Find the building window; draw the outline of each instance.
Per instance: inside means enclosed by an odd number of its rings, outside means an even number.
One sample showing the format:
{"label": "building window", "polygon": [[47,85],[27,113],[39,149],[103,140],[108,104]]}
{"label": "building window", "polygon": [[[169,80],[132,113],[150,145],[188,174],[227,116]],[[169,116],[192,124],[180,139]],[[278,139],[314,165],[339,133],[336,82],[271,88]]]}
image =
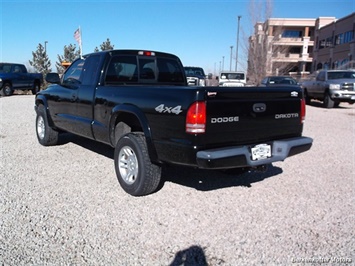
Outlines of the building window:
{"label": "building window", "polygon": [[326,40],[325,46],[328,47],[332,47],[333,41],[333,37],[328,37]]}
{"label": "building window", "polygon": [[321,49],[325,48],[326,44],[326,40],[324,39],[320,41],[319,42],[318,48]]}
{"label": "building window", "polygon": [[302,31],[294,30],[285,30],[284,32],[283,30],[282,37],[285,38],[298,38],[302,37]]}
{"label": "building window", "polygon": [[349,32],[345,32],[344,35],[344,43],[348,43],[352,41],[353,39],[354,32],[352,31],[347,31]]}

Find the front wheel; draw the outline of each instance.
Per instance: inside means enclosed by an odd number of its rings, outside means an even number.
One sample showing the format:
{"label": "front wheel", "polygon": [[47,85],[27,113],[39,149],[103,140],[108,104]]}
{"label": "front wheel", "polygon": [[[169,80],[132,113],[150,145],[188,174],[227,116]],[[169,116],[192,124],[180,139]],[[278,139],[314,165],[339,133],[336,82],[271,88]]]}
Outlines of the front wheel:
{"label": "front wheel", "polygon": [[325,108],[333,108],[334,106],[334,100],[332,100],[329,93],[327,92],[326,92],[324,97],[323,104]]}
{"label": "front wheel", "polygon": [[7,83],[6,82],[0,92],[2,94],[0,95],[7,96],[11,96],[13,93],[13,89],[11,85],[12,84]]}
{"label": "front wheel", "polygon": [[161,176],[161,167],[152,163],[149,158],[148,151],[144,135],[140,133],[128,133],[117,142],[114,155],[115,169],[118,180],[122,188],[129,194],[133,196],[144,196],[153,193],[157,188],[160,182]]}
{"label": "front wheel", "polygon": [[59,133],[53,129],[49,126],[47,116],[43,105],[40,105],[37,110],[36,125],[36,132],[39,143],[45,146],[50,146],[55,145],[58,143],[58,139]]}

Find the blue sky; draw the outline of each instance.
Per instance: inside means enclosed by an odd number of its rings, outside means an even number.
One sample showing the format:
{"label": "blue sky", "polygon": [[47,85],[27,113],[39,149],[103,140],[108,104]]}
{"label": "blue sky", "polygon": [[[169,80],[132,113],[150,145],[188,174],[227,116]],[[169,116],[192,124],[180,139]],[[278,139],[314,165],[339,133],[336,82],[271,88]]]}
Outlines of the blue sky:
{"label": "blue sky", "polygon": [[[52,71],[56,71],[55,64],[58,54],[62,56],[64,45],[77,44],[73,36],[76,29],[80,26],[82,31],[83,53],[91,53],[105,41],[109,38],[115,49],[139,49],[163,51],[179,55],[184,65],[202,66],[206,72],[218,72],[224,58],[225,69],[229,69],[230,59],[230,46],[234,46],[233,52],[235,57],[235,51],[237,36],[238,15],[242,16],[240,22],[239,49],[239,58],[242,62],[246,55],[244,47],[245,38],[251,34],[252,27],[249,12],[250,0],[191,0],[160,0],[122,1],[118,0],[102,1],[44,1],[39,0],[35,1],[16,0],[8,1],[0,0],[0,61],[23,63],[28,66],[28,61],[32,59],[32,51],[36,50],[39,43],[43,45],[47,41],[47,52],[51,61]],[[274,0],[272,18],[306,18],[329,17],[341,18],[355,12],[355,0],[300,0],[296,1]],[[255,10],[255,14],[263,14],[259,10]],[[239,66],[240,71],[244,66]],[[263,0],[253,0],[259,2]]]}

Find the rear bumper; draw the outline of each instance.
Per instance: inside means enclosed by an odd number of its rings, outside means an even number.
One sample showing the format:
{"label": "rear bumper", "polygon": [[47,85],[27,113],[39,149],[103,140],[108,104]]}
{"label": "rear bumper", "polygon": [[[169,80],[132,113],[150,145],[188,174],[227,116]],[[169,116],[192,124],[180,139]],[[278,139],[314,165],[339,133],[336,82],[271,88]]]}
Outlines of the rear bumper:
{"label": "rear bumper", "polygon": [[243,167],[254,167],[284,160],[288,157],[304,152],[310,149],[312,145],[313,139],[306,137],[294,138],[274,141],[270,143],[272,148],[272,156],[269,158],[253,161],[251,158],[251,146],[240,146],[198,151],[196,155],[197,163],[199,168],[210,169],[223,169]]}

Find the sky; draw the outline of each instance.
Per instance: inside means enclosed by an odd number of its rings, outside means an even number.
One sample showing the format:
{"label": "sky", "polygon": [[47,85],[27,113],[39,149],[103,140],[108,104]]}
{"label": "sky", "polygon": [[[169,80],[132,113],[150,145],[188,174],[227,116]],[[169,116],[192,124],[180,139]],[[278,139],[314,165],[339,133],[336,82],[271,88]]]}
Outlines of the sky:
{"label": "sky", "polygon": [[[83,54],[91,53],[109,38],[115,49],[137,49],[168,52],[179,56],[183,64],[187,66],[198,66],[203,67],[206,73],[216,73],[222,68],[229,69],[230,63],[231,46],[233,46],[232,70],[235,66],[235,59],[238,31],[238,16],[241,16],[239,22],[238,63],[238,70],[246,70],[246,40],[252,33],[253,28],[252,17],[261,16],[265,13],[257,8],[250,12],[250,0],[151,0],[132,1],[114,0],[95,1],[91,0],[52,1],[36,0],[28,1],[24,0],[0,1],[0,62],[22,63],[29,67],[28,61],[33,59],[32,52],[36,51],[40,43],[46,47],[53,71],[56,71],[55,63],[58,59],[58,55],[63,55],[64,46],[74,44],[79,47],[78,43],[74,38],[74,32],[80,27],[82,34]],[[341,18],[355,12],[355,0],[273,0],[271,18],[307,18],[330,17]],[[266,0],[253,0],[264,4]]]}

